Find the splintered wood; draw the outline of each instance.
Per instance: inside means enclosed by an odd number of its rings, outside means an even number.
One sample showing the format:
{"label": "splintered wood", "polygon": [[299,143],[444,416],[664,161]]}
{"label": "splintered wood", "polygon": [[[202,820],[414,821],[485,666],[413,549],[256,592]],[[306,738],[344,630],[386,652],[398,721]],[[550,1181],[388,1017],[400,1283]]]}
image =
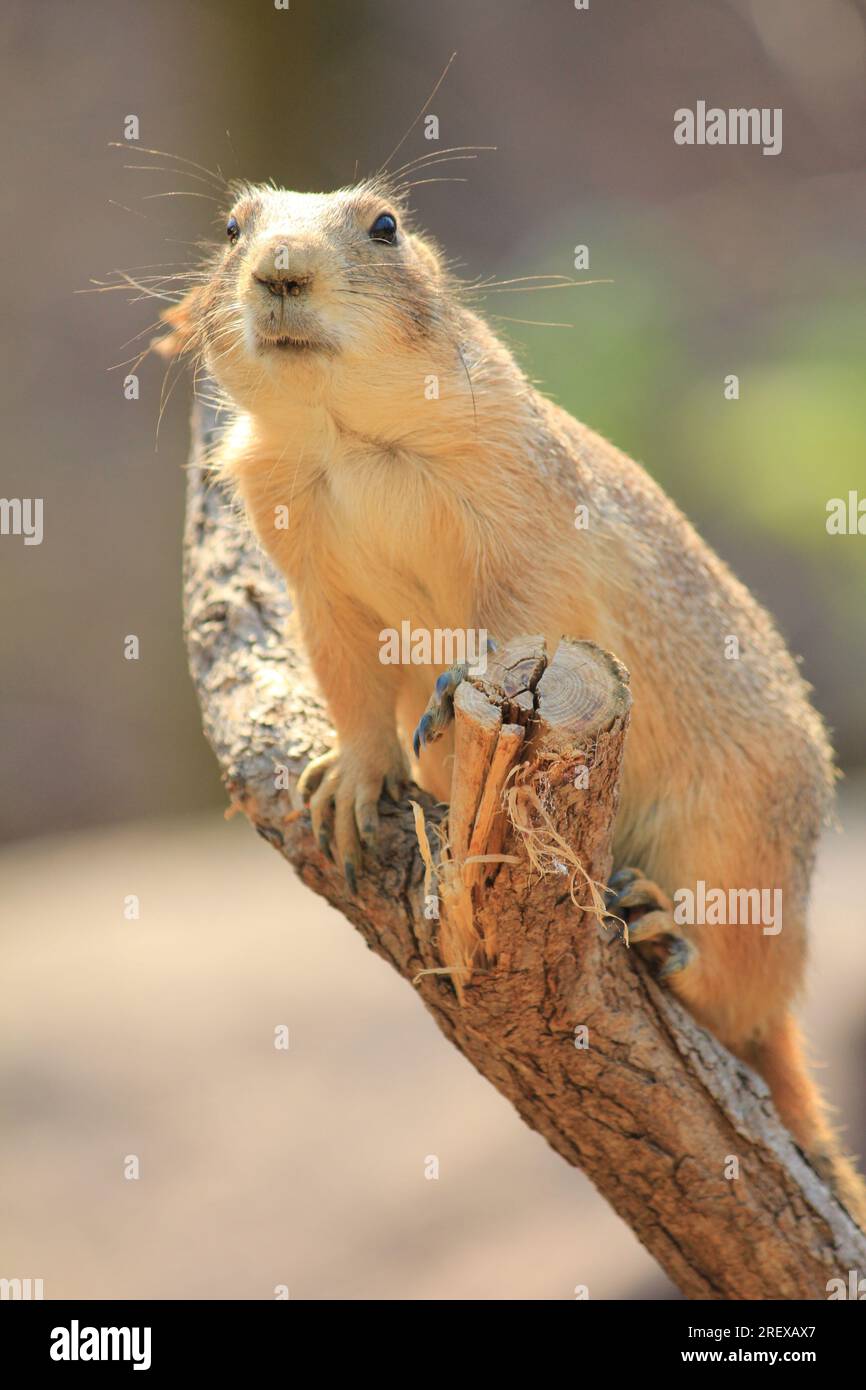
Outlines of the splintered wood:
{"label": "splintered wood", "polygon": [[583,875],[589,901],[579,904],[592,912],[602,909],[601,899],[569,844],[548,830],[543,793],[567,776],[571,789],[580,790],[573,770],[592,758],[596,736],[629,707],[621,666],[592,643],[562,639],[551,661],[540,636],[511,642],[492,660],[484,677],[462,682],[455,694],[455,749],[450,808],[439,865],[440,928],[439,949],[444,968],[450,972],[461,1001],[474,968],[496,963],[500,952],[495,916],[488,914],[480,921],[479,909],[502,864],[525,864],[537,873],[570,873],[572,894],[575,878]]}

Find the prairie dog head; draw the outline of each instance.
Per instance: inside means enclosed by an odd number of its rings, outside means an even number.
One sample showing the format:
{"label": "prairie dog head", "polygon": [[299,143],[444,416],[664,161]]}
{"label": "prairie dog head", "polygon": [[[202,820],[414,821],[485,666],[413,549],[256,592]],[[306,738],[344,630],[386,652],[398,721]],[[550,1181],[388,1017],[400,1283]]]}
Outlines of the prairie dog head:
{"label": "prairie dog head", "polygon": [[372,182],[327,194],[296,193],[259,185],[242,189],[225,223],[225,245],[200,283],[163,316],[173,331],[156,345],[166,356],[189,349],[200,351],[208,371],[240,405],[251,407],[268,395],[268,387],[290,389],[293,380],[302,380],[308,390],[316,374],[327,376],[344,363],[372,379],[399,356],[424,343],[447,310],[443,271],[435,248],[409,228],[404,206],[386,186]]}

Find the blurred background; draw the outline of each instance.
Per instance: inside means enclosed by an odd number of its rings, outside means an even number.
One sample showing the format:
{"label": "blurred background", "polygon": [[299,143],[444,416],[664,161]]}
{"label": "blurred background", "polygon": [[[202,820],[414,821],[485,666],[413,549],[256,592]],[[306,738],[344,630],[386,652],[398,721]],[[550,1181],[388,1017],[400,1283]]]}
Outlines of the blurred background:
{"label": "blurred background", "polygon": [[[7,0],[3,14],[4,243],[3,496],[44,498],[44,543],[0,536],[0,818],[3,956],[0,1276],[44,1278],[46,1296],[272,1297],[278,1283],[300,1298],[570,1298],[577,1283],[601,1299],[675,1296],[648,1256],[580,1175],[569,1170],[441,1038],[409,992],[246,826],[222,821],[223,796],[188,681],[181,634],[180,553],[190,383],[150,357],[140,365],[140,399],[124,399],[123,378],[161,305],[134,292],[80,293],[118,272],[175,274],[194,261],[196,241],[221,234],[225,209],[192,161],[225,176],[327,190],[379,166],[405,133],[453,51],[459,54],[433,104],[442,145],[495,145],[496,150],[430,172],[467,179],[415,189],[416,215],[470,278],[574,273],[574,247],[589,246],[586,288],[489,297],[487,310],[537,382],[557,400],[643,462],[776,616],[831,727],[843,772],[838,828],[824,839],[814,900],[814,962],[806,1020],[824,1086],[844,1117],[851,1147],[866,1150],[866,917],[859,877],[866,827],[866,537],[827,535],[826,502],[866,488],[864,363],[866,18],[861,0],[594,0],[581,12],[568,0],[313,0],[226,2]],[[673,112],[697,104],[783,108],[783,151],[675,145]],[[131,114],[140,120],[140,142],[175,158],[113,148]],[[402,160],[431,150],[419,123],[400,148]],[[288,1024],[290,1051],[274,1051],[273,1029]],[[124,1180],[125,1155],[140,1156],[140,1180]],[[425,1155],[439,1156],[441,1179],[424,1180]],[[123,659],[127,634],[139,636],[140,660]],[[140,896],[139,920],[123,916],[127,895]],[[739,400],[725,399],[724,378],[739,376]]]}

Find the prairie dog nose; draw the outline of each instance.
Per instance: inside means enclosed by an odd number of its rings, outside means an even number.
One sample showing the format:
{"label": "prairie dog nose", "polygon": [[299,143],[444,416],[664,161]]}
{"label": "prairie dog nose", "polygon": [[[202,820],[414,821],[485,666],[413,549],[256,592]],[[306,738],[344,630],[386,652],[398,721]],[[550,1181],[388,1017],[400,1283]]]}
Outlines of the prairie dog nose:
{"label": "prairie dog nose", "polygon": [[304,248],[293,245],[287,241],[273,240],[262,248],[253,270],[253,278],[272,294],[283,297],[287,295],[297,297],[308,289],[313,279],[312,258]]}

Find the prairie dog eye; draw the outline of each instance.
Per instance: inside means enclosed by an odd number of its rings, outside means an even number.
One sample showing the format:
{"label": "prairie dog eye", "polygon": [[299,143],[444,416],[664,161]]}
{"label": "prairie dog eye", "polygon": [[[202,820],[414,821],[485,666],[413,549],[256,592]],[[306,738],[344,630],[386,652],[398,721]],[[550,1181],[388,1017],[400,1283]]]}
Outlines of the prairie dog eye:
{"label": "prairie dog eye", "polygon": [[396,242],[397,228],[396,218],[389,213],[382,213],[376,219],[369,230],[369,235],[372,240],[384,242],[392,245]]}
{"label": "prairie dog eye", "polygon": [[241,230],[239,223],[235,217],[231,216],[228,220],[226,227],[226,234],[231,244],[236,243],[240,236]]}

